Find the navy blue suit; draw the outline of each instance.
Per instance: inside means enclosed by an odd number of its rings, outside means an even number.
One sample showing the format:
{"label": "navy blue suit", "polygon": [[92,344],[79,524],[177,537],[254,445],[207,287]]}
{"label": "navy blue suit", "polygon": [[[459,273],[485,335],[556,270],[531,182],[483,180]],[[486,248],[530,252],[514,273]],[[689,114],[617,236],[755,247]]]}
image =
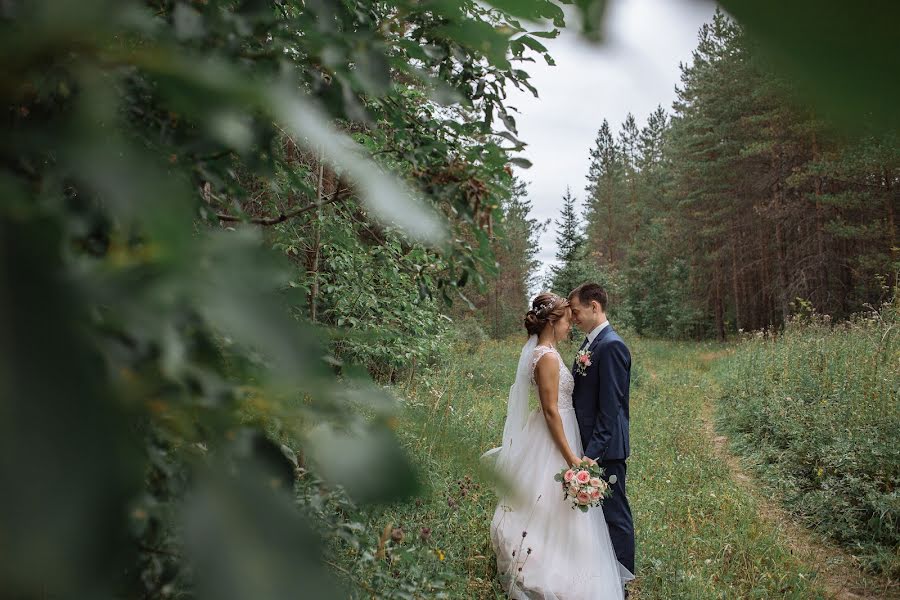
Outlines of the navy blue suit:
{"label": "navy blue suit", "polygon": [[606,481],[615,474],[615,482],[610,485],[613,494],[603,501],[603,510],[617,558],[621,564],[634,574],[635,545],[633,521],[625,490],[626,472],[626,460],[630,454],[629,423],[629,398],[631,355],[625,343],[608,324],[596,337],[588,348],[591,353],[591,365],[582,376],[573,365],[575,382],[573,401],[585,455],[597,461],[604,470]]}

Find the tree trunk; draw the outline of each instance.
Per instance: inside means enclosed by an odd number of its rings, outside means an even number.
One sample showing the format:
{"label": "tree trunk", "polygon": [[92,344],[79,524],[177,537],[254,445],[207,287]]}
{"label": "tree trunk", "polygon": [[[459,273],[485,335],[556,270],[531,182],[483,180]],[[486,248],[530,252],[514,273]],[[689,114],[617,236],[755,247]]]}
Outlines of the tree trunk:
{"label": "tree trunk", "polygon": [[778,279],[778,296],[782,318],[786,322],[789,316],[790,312],[788,297],[788,285],[787,268],[785,252],[785,244],[783,226],[781,219],[777,219],[775,224],[776,242],[777,275]]}
{"label": "tree trunk", "polygon": [[323,196],[324,174],[324,163],[323,158],[320,154],[318,169],[317,198],[318,207],[316,211],[316,216],[314,226],[313,258],[310,273],[312,280],[310,291],[310,319],[314,324],[317,320],[317,304],[319,292],[319,260],[321,240],[321,204]]}
{"label": "tree trunk", "polygon": [[771,257],[767,246],[765,242],[764,229],[757,237],[759,250],[762,263],[762,268],[760,280],[760,300],[765,312],[765,317],[764,319],[766,326],[773,326],[775,323],[774,303],[772,294],[770,293],[772,284],[770,261]]}
{"label": "tree trunk", "polygon": [[[891,173],[885,166],[883,169],[883,176],[886,192],[885,200],[887,219],[887,232],[890,255],[892,265],[896,265],[900,259],[900,250],[896,235],[895,212],[895,205],[896,200],[893,188]],[[894,291],[898,285],[897,278],[898,274],[895,267],[890,275],[891,284]]]}
{"label": "tree trunk", "polygon": [[724,342],[726,338],[724,319],[724,310],[722,296],[722,269],[719,261],[717,259],[715,270],[715,287],[714,304],[715,326],[717,338],[720,342]]}
{"label": "tree trunk", "polygon": [[613,250],[614,246],[613,233],[613,194],[612,183],[611,180],[608,184],[607,197],[607,210],[608,214],[607,221],[607,228],[608,232],[607,241],[607,264],[612,264],[613,260]]}
{"label": "tree trunk", "polygon": [[[814,179],[815,209],[815,217],[817,260],[819,265],[819,284],[817,308],[824,311],[830,292],[829,273],[825,242],[825,233],[824,229],[825,223],[824,208],[821,200],[822,192],[822,178],[817,175]],[[812,133],[812,152],[814,161],[819,160],[819,151],[816,134]]]}
{"label": "tree trunk", "polygon": [[737,242],[735,238],[739,235],[735,232],[732,236],[731,250],[732,292],[734,297],[735,315],[735,324],[738,329],[742,329],[745,325],[743,315],[743,300],[739,284],[737,250]]}
{"label": "tree trunk", "polygon": [[785,253],[784,219],[786,211],[784,205],[784,194],[782,176],[781,162],[779,153],[774,153],[772,159],[772,168],[777,177],[773,187],[773,196],[772,200],[774,211],[776,246],[776,271],[778,291],[778,296],[782,319],[786,323],[790,313],[788,295],[787,259]]}

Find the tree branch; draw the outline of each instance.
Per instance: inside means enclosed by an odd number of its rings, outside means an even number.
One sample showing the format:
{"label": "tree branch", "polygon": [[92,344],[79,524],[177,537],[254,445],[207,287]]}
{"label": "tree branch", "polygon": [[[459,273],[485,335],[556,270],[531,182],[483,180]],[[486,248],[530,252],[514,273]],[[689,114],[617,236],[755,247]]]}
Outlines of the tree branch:
{"label": "tree branch", "polygon": [[337,191],[326,197],[320,202],[316,202],[300,208],[290,211],[281,213],[275,217],[263,217],[246,219],[240,216],[221,213],[217,213],[216,216],[220,221],[231,222],[246,222],[265,226],[269,226],[281,223],[287,220],[316,209],[316,208],[341,201],[346,198],[342,194],[350,190],[346,188]]}

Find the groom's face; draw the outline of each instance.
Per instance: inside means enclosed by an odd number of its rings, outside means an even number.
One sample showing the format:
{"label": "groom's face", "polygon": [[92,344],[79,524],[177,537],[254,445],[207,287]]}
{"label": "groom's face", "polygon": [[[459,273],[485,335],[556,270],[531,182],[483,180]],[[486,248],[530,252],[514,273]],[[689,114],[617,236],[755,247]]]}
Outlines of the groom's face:
{"label": "groom's face", "polygon": [[585,304],[577,296],[572,298],[570,304],[572,312],[572,319],[577,328],[584,333],[588,333],[601,323],[602,310],[597,302],[592,302]]}

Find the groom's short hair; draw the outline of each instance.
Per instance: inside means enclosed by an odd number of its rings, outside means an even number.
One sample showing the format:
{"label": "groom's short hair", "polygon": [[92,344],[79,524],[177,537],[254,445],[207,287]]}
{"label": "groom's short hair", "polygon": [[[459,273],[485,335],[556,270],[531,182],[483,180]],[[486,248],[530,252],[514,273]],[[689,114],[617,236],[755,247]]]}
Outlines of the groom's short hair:
{"label": "groom's short hair", "polygon": [[568,298],[570,302],[576,298],[582,303],[586,304],[592,301],[597,301],[605,313],[607,311],[608,299],[608,295],[605,289],[598,284],[589,282],[581,285],[576,288],[569,294]]}

